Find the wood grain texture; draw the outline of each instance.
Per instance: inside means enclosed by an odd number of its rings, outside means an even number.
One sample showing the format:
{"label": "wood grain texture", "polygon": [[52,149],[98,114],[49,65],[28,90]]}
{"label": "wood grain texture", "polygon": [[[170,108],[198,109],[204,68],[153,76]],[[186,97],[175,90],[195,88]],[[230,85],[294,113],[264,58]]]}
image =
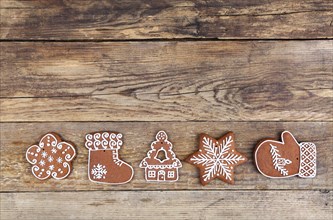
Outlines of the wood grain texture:
{"label": "wood grain texture", "polygon": [[9,193],[1,194],[2,198],[1,203],[1,215],[2,219],[46,219],[70,219],[150,219],[158,216],[158,219],[221,219],[221,217],[233,219],[274,219],[278,220],[283,219],[306,219],[327,220],[332,218],[332,191],[321,192],[317,191],[233,191],[226,192],[214,191],[186,191],[156,192],[148,191],[146,192],[70,192],[48,193]]}
{"label": "wood grain texture", "polygon": [[[35,0],[0,0],[0,219],[151,219],[154,213],[160,219],[317,219],[332,219],[333,205],[333,156],[332,152],[333,134],[333,27],[333,0],[222,0],[148,1],[144,0],[102,1],[84,0],[78,1]],[[198,136],[202,131],[218,138],[229,130],[236,133],[237,150],[247,155],[250,161],[236,168],[235,185],[230,185],[216,180],[204,187],[199,184],[198,171],[194,166],[183,162],[179,182],[155,184],[145,182],[143,169],[138,168],[156,134],[161,128],[168,132],[178,158],[182,160],[197,149]],[[279,180],[266,178],[258,172],[253,162],[253,149],[260,139],[270,137],[278,140],[282,130],[290,130],[299,141],[311,141],[317,145],[317,177],[313,179],[290,178]],[[135,171],[134,179],[128,184],[116,186],[92,183],[88,180],[87,171],[88,150],[84,146],[84,135],[89,132],[105,130],[123,132],[125,143],[120,152],[120,157],[131,164]],[[65,140],[74,142],[78,153],[72,174],[65,180],[40,181],[31,175],[31,166],[25,159],[25,150],[48,131],[58,132]]]}
{"label": "wood grain texture", "polygon": [[[22,191],[36,191],[109,190],[185,190],[194,189],[198,190],[215,189],[223,190],[242,189],[282,189],[286,190],[311,189],[333,189],[332,132],[332,122],[218,122],[101,122],[97,123],[83,122],[72,123],[59,122],[57,123],[1,123],[1,170],[0,174],[1,184],[1,191],[5,192]],[[230,130],[236,133],[236,149],[240,152],[246,154],[250,161],[237,167],[235,171],[235,185],[231,185],[215,180],[203,188],[200,184],[198,177],[199,173],[197,168],[184,162],[180,172],[180,180],[174,183],[147,183],[144,178],[144,169],[139,168],[140,161],[146,156],[146,152],[150,149],[150,144],[154,139],[157,132],[163,129],[169,134],[169,140],[174,144],[174,152],[181,161],[198,149],[198,137],[200,133],[206,133],[218,138]],[[313,179],[304,179],[296,177],[280,180],[267,178],[260,174],[253,163],[253,150],[257,142],[264,138],[280,138],[280,133],[284,130],[292,131],[299,141],[311,141],[317,145],[317,176]],[[124,134],[124,145],[120,151],[120,157],[132,165],[135,171],[134,178],[129,184],[115,186],[90,182],[87,175],[88,151],[84,146],[84,138],[87,133],[97,131],[108,131],[119,131]],[[40,137],[50,131],[58,132],[64,140],[71,141],[76,144],[77,156],[73,164],[73,173],[66,179],[59,181],[52,179],[45,181],[38,180],[31,173],[31,165],[25,160],[25,152],[29,146],[38,142]]]}
{"label": "wood grain texture", "polygon": [[333,51],[333,41],[301,41],[237,42],[233,41],[209,42],[138,42],[64,43],[2,42],[1,47],[1,121],[187,121],[191,120],[210,121],[332,121],[333,89],[332,61]]}
{"label": "wood grain texture", "polygon": [[244,0],[227,1],[223,0],[204,1],[200,0],[176,1],[177,0],[165,1],[128,0],[124,1],[96,1],[90,0],[80,1],[80,5],[73,1],[46,1],[42,0],[34,1],[2,0],[1,5],[1,39],[65,40],[74,39],[84,40],[89,39],[154,39],[193,38],[252,39],[329,38],[333,38],[332,29],[333,5],[331,0],[315,0],[311,1],[301,0]]}

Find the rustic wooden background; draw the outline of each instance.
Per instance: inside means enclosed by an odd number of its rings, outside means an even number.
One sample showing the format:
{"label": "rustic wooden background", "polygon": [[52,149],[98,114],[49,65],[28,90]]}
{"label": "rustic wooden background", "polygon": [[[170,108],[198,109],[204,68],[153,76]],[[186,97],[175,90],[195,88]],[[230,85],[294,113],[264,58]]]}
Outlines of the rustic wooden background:
{"label": "rustic wooden background", "polygon": [[[156,1],[136,0],[114,1],[55,1],[39,0],[33,1],[1,0],[1,125],[1,219],[193,219],[316,219],[332,219],[333,157],[333,111],[333,2],[329,0],[216,0]],[[182,159],[197,149],[198,133],[205,132],[217,137],[230,130],[235,131],[238,150],[249,156],[249,162],[236,168],[236,185],[229,185],[217,180],[203,188],[199,183],[198,169],[183,162],[179,182],[155,184],[145,182],[142,169],[138,167],[158,129],[165,129],[174,145],[177,156]],[[253,163],[252,153],[257,140],[269,137],[278,138],[282,130],[291,130],[298,140],[316,142],[318,152],[318,173],[316,179],[303,179],[296,177],[281,180],[269,179],[258,173]],[[89,181],[87,175],[87,151],[84,147],[84,136],[87,132],[110,130],[122,132],[125,138],[125,144],[120,153],[121,157],[135,167],[135,177],[129,184],[118,186],[96,184]],[[31,167],[25,159],[25,150],[49,130],[60,133],[64,139],[75,142],[78,154],[72,174],[65,180],[39,181],[31,175]]]}

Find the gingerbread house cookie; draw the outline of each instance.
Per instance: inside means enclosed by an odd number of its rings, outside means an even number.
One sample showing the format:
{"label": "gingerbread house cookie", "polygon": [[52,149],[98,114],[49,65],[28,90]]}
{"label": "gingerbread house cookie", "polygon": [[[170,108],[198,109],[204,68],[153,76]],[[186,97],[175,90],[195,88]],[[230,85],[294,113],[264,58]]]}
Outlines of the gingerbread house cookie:
{"label": "gingerbread house cookie", "polygon": [[145,179],[148,181],[166,182],[164,181],[170,182],[177,181],[179,177],[178,169],[183,166],[180,161],[176,156],[172,149],[173,147],[172,142],[168,141],[168,137],[165,131],[159,131],[156,136],[156,140],[151,143],[151,150],[147,153],[147,157],[142,160],[139,166],[145,169]]}

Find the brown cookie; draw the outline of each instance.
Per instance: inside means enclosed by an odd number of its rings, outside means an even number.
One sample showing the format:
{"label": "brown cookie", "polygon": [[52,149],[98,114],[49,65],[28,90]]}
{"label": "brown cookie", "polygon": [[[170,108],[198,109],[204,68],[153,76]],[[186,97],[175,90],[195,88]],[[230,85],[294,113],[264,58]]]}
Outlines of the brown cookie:
{"label": "brown cookie", "polygon": [[123,136],[121,133],[113,132],[94,132],[86,135],[86,139],[85,146],[89,149],[88,170],[88,177],[92,182],[112,184],[124,184],[128,182],[133,178],[134,172],[133,167],[119,158],[119,150],[123,144],[122,140]]}
{"label": "brown cookie", "polygon": [[75,157],[76,153],[75,149],[72,144],[62,141],[59,135],[52,132],[53,133],[48,133],[42,137],[38,145],[33,145],[28,148],[26,152],[26,160],[33,165],[32,170],[33,175],[37,178],[41,180],[47,179],[51,177],[58,179],[63,179],[67,177],[70,173],[72,169],[72,161]]}
{"label": "brown cookie", "polygon": [[206,134],[201,134],[199,141],[199,150],[191,155],[185,161],[199,168],[200,172],[200,180],[202,185],[206,185],[214,179],[217,178],[225,182],[230,184],[234,184],[234,170],[235,166],[245,163],[248,159],[244,155],[236,151],[235,147],[234,134],[233,132],[229,132],[217,140]]}
{"label": "brown cookie", "polygon": [[312,178],[316,176],[316,148],[315,144],[307,142],[308,143],[298,143],[292,134],[288,131],[284,131],[281,136],[282,141],[281,142],[269,139],[262,140],[256,147],[255,152],[255,163],[260,173],[267,177],[272,178],[284,178],[293,176],[297,175],[304,178]]}
{"label": "brown cookie", "polygon": [[165,131],[159,131],[156,136],[156,140],[151,143],[151,150],[149,150],[146,157],[140,163],[139,167],[145,169],[145,177],[146,181],[169,182],[177,181],[179,177],[178,169],[183,166],[173,151],[173,147],[172,142],[168,141],[168,137]]}

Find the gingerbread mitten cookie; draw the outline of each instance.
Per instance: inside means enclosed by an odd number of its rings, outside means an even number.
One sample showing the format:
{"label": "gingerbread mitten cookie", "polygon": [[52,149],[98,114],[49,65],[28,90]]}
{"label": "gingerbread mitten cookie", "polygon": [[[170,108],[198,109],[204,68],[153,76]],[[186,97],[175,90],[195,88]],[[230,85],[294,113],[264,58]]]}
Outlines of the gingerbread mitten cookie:
{"label": "gingerbread mitten cookie", "polygon": [[316,176],[316,148],[315,144],[308,142],[298,143],[292,134],[288,131],[284,131],[281,136],[282,141],[281,142],[273,140],[267,139],[260,141],[255,150],[255,162],[258,169],[260,173],[267,177],[274,178],[284,178],[293,176],[297,175],[303,178],[312,178]]}
{"label": "gingerbread mitten cookie", "polygon": [[156,136],[156,140],[151,143],[151,150],[148,151],[147,156],[141,162],[139,166],[145,169],[145,177],[146,181],[156,181],[161,182],[165,181],[170,182],[177,181],[179,177],[178,169],[183,166],[173,151],[173,147],[172,143],[168,139],[168,137],[165,131],[159,131]]}
{"label": "gingerbread mitten cookie", "polygon": [[86,135],[86,139],[85,146],[89,149],[88,170],[88,177],[92,182],[114,184],[124,184],[128,182],[133,178],[134,172],[132,167],[127,163],[120,159],[118,151],[123,144],[122,140],[123,136],[121,133],[111,132],[97,132],[95,133],[91,133]]}
{"label": "gingerbread mitten cookie", "polygon": [[202,185],[206,185],[214,179],[217,178],[225,182],[230,184],[234,184],[234,168],[238,165],[245,163],[248,159],[244,155],[236,151],[235,147],[234,134],[233,132],[229,132],[217,140],[206,134],[201,134],[199,141],[199,150],[191,155],[185,161],[194,165],[200,169],[200,180]]}
{"label": "gingerbread mitten cookie", "polygon": [[59,135],[55,133],[48,133],[42,137],[38,145],[31,145],[26,152],[26,160],[33,165],[32,170],[33,175],[37,178],[41,180],[47,179],[51,177],[58,179],[63,179],[67,177],[70,173],[72,169],[72,161],[76,154],[75,149],[72,144],[62,141]]}

